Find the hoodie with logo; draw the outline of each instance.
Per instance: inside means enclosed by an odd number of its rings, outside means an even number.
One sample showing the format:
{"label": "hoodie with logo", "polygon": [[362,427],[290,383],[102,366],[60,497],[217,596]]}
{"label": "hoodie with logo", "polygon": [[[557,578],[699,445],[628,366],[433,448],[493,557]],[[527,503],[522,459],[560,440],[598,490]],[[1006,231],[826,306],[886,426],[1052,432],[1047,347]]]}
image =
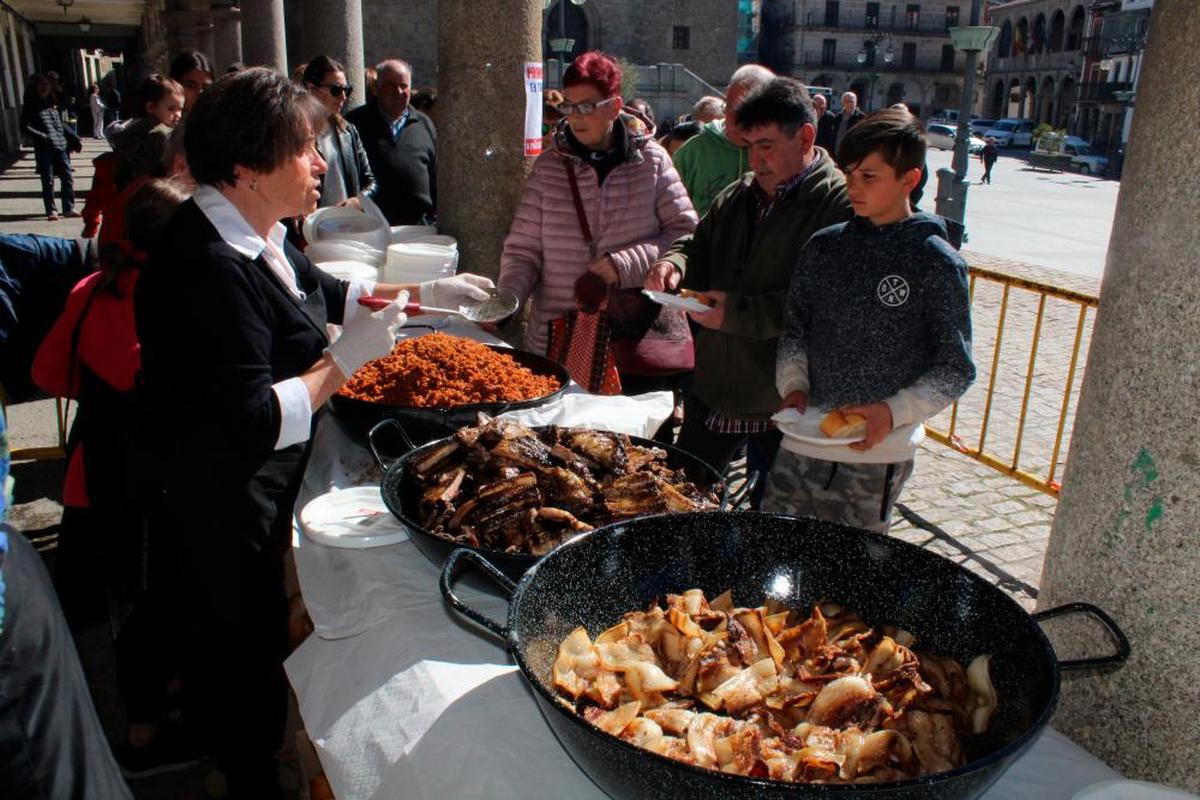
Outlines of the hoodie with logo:
{"label": "hoodie with logo", "polygon": [[885,402],[891,407],[894,430],[882,442],[863,452],[840,446],[806,444],[785,436],[783,447],[795,453],[824,460],[858,463],[893,463],[912,459],[923,436],[923,424],[964,393],[976,377],[971,352],[971,327],[967,264],[947,241],[945,225],[934,215],[921,213],[882,227],[861,216],[816,232],[804,248],[790,283],[785,329],[778,346],[776,381],[781,398],[795,391],[807,391],[809,406],[825,412],[848,405]]}

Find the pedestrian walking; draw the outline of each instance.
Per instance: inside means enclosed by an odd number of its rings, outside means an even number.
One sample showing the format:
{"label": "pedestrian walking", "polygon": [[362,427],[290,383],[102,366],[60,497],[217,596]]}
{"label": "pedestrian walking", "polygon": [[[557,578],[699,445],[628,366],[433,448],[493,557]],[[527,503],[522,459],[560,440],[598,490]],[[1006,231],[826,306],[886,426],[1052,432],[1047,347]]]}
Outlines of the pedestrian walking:
{"label": "pedestrian walking", "polygon": [[100,87],[96,84],[92,84],[90,88],[89,103],[91,115],[93,132],[93,138],[98,139],[104,139],[103,131],[104,129],[104,112],[106,107],[100,95]]}
{"label": "pedestrian walking", "polygon": [[980,153],[980,159],[984,166],[984,172],[980,182],[983,184],[991,184],[991,172],[994,165],[998,158],[998,150],[994,137],[987,137],[985,146]]}
{"label": "pedestrian walking", "polygon": [[45,212],[48,219],[54,221],[60,219],[54,201],[54,177],[59,177],[63,215],[67,217],[81,216],[74,209],[73,177],[69,153],[81,151],[82,147],[77,135],[64,124],[61,112],[55,101],[51,81],[44,75],[36,75],[31,79],[32,91],[28,92],[21,116],[22,131],[33,139],[36,170],[41,179]]}

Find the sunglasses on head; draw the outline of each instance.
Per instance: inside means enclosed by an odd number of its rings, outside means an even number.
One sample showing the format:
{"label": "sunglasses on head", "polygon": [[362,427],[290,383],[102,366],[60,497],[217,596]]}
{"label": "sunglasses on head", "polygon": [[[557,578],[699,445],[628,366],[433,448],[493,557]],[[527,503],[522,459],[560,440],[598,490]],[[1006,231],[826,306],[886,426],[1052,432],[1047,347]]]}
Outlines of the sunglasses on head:
{"label": "sunglasses on head", "polygon": [[326,89],[333,97],[339,97],[344,96],[348,98],[353,94],[353,86],[351,85],[328,84],[320,86]]}

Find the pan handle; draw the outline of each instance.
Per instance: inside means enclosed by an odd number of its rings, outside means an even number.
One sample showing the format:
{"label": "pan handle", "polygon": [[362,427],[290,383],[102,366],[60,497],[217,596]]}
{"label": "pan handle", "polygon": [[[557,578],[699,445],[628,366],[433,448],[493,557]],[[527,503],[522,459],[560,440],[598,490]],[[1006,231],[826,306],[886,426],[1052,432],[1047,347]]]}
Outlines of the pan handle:
{"label": "pan handle", "polygon": [[440,589],[444,598],[455,610],[471,619],[493,632],[507,642],[508,638],[508,629],[465,603],[453,592],[453,585],[462,561],[470,561],[501,587],[509,599],[515,590],[515,584],[489,561],[476,552],[465,548],[458,548],[452,552],[443,565],[440,580]]}
{"label": "pan handle", "polygon": [[1088,603],[1076,602],[1062,605],[1032,614],[1033,619],[1039,622],[1056,617],[1080,613],[1087,614],[1099,621],[1111,635],[1117,644],[1117,653],[1108,656],[1058,661],[1058,668],[1064,671],[1071,670],[1094,669],[1122,664],[1130,657],[1131,647],[1127,636],[1113,619],[1103,609]]}
{"label": "pan handle", "polygon": [[738,510],[749,499],[761,478],[760,470],[749,472],[741,488],[736,492],[731,493],[727,482],[725,492],[721,501],[720,510]]}
{"label": "pan handle", "polygon": [[368,432],[368,444],[371,452],[380,468],[386,470],[392,462],[385,461],[377,445],[376,437],[379,432],[386,428],[394,428],[407,447],[407,451],[415,450],[416,446],[399,421],[392,417],[387,417],[374,425]]}

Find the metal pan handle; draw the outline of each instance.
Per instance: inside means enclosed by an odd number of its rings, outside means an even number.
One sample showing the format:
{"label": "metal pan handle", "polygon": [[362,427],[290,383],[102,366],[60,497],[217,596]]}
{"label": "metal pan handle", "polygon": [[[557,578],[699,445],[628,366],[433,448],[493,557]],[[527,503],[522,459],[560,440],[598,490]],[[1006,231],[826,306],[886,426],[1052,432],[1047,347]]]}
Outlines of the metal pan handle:
{"label": "metal pan handle", "polygon": [[1123,664],[1131,655],[1131,648],[1128,638],[1115,621],[1103,609],[1088,603],[1077,602],[1066,604],[1032,614],[1033,619],[1038,622],[1057,617],[1080,613],[1087,614],[1099,621],[1114,639],[1117,645],[1117,653],[1108,656],[1058,661],[1058,668],[1063,671],[1072,670],[1095,669]]}
{"label": "metal pan handle", "polygon": [[505,575],[487,560],[476,552],[465,548],[458,548],[452,552],[443,565],[440,580],[440,590],[446,601],[457,611],[485,627],[507,642],[508,638],[508,629],[465,603],[453,592],[453,584],[460,567],[460,562],[469,561],[479,568],[503,590],[507,598],[511,598],[515,590],[515,584]]}
{"label": "metal pan handle", "polygon": [[727,489],[720,506],[721,510],[738,510],[749,500],[762,476],[760,471],[756,470],[748,473],[747,477],[742,486],[737,492],[731,493]]}
{"label": "metal pan handle", "polygon": [[380,468],[386,470],[393,462],[384,460],[376,441],[377,434],[386,428],[393,428],[405,444],[409,453],[416,448],[416,446],[399,421],[393,417],[388,417],[375,424],[368,432],[368,444],[371,452]]}

